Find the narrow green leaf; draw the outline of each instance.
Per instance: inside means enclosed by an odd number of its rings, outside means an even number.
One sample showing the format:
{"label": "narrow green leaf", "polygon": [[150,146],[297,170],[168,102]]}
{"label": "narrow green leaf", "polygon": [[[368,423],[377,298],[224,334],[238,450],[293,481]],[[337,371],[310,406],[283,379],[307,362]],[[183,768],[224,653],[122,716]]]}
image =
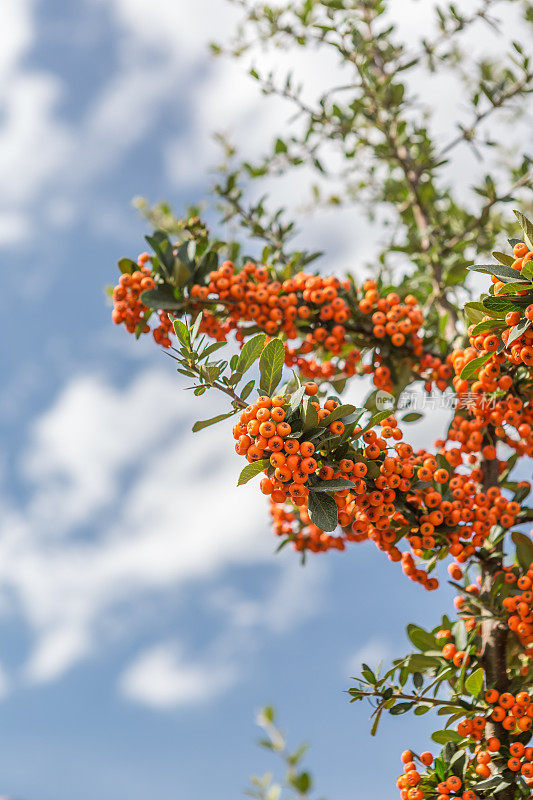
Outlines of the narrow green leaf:
{"label": "narrow green leaf", "polygon": [[530,250],[533,250],[533,224],[520,212],[514,209],[514,213],[517,218],[520,225],[523,231],[524,235],[524,241]]}
{"label": "narrow green leaf", "polygon": [[207,420],[199,421],[195,422],[192,428],[192,432],[197,432],[203,429],[219,422],[231,416],[235,413],[234,411],[222,414],[215,417]]}
{"label": "narrow green leaf", "polygon": [[462,739],[461,735],[455,731],[449,730],[440,730],[435,732],[431,734],[431,737],[436,743],[444,745],[450,742],[458,743]]}
{"label": "narrow green leaf", "polygon": [[409,412],[402,417],[402,421],[405,422],[409,423],[414,422],[420,419],[424,416],[422,413],[418,412]]}
{"label": "narrow green leaf", "polygon": [[525,316],[518,324],[511,329],[507,342],[507,346],[509,346],[515,341],[521,337],[524,332],[528,329],[531,323]]}
{"label": "narrow green leaf", "polygon": [[[518,294],[516,293],[527,290],[531,290],[532,287],[530,281],[521,281],[519,282],[512,282],[508,283],[504,286],[498,290],[497,297],[512,295]],[[527,295],[523,295],[524,298]]]}
{"label": "narrow green leaf", "polygon": [[313,491],[320,491],[324,492],[335,491],[342,491],[346,489],[350,489],[354,486],[354,482],[346,479],[342,479],[337,479],[325,480],[313,486]]}
{"label": "narrow green leaf", "polygon": [[313,405],[308,398],[303,401],[304,416],[303,427],[303,433],[310,431],[315,428],[319,425],[319,421],[318,412],[314,405]]}
{"label": "narrow green leaf", "polygon": [[187,326],[180,320],[176,318],[173,321],[173,326],[177,337],[183,346],[188,350],[190,346],[190,342],[189,333]]}
{"label": "narrow green leaf", "polygon": [[255,382],[252,378],[245,386],[242,391],[240,395],[241,400],[246,400],[248,396],[249,396],[255,385]]}
{"label": "narrow green leaf", "polygon": [[501,264],[496,264],[492,265],[475,265],[467,268],[471,271],[492,275],[496,277],[501,281],[506,282],[515,281],[520,279],[520,271]]}
{"label": "narrow green leaf", "polygon": [[245,342],[239,356],[235,370],[235,372],[240,374],[242,376],[253,364],[260,356],[263,350],[266,337],[264,333],[260,333]]}
{"label": "narrow green leaf", "polygon": [[254,477],[265,470],[269,464],[268,460],[263,459],[251,463],[244,467],[240,474],[237,485],[239,486],[245,484]]}
{"label": "narrow green leaf", "polygon": [[476,358],[466,364],[463,368],[460,375],[461,380],[468,380],[474,376],[481,368],[492,355],[492,353],[490,353]]}
{"label": "narrow green leaf", "polygon": [[330,414],[320,421],[320,426],[325,427],[335,421],[348,416],[359,410],[362,415],[366,409],[358,409],[354,406],[350,404],[344,404],[336,407]]}
{"label": "narrow green leaf", "polygon": [[281,380],[285,356],[285,347],[281,340],[276,338],[271,340],[264,348],[261,354],[259,362],[260,374],[260,388],[266,394],[271,396]]}
{"label": "narrow green leaf", "polygon": [[505,322],[503,320],[491,319],[492,320],[487,320],[477,324],[472,331],[472,336],[478,335],[478,334],[493,330],[496,331],[501,330],[507,327]]}
{"label": "narrow green leaf", "polygon": [[300,406],[305,395],[305,387],[303,386],[298,388],[295,392],[290,395],[289,406],[292,413],[296,412]]}
{"label": "narrow green leaf", "polygon": [[492,255],[502,264],[511,268],[515,260],[515,258],[509,254],[504,253],[499,251],[492,251]]}

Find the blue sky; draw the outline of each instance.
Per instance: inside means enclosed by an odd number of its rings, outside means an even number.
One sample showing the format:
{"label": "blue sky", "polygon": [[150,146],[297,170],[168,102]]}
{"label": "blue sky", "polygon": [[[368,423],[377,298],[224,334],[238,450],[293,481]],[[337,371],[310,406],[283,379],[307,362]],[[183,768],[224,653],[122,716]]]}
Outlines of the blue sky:
{"label": "blue sky", "polygon": [[[392,797],[402,748],[424,744],[430,720],[385,720],[378,740],[367,738],[367,708],[348,704],[344,691],[358,662],[400,655],[406,646],[404,627],[409,620],[432,625],[451,598],[448,590],[429,596],[413,585],[372,546],[353,546],[346,554],[314,558],[304,569],[289,550],[275,556],[262,497],[253,486],[234,488],[238,462],[227,426],[192,436],[190,425],[216,407],[216,400],[202,398],[193,409],[170,362],[149,341],[136,343],[111,325],[102,287],[114,280],[116,259],[143,250],[143,225],[130,206],[133,195],[171,199],[177,208],[200,197],[217,154],[209,131],[228,129],[248,154],[261,151],[287,111],[260,99],[238,65],[208,61],[206,42],[230,30],[235,13],[224,0],[200,0],[194,4],[169,0],[3,0],[0,10],[0,243],[3,271],[0,311],[4,329],[2,353],[0,496],[0,793],[25,800],[143,800],[147,795],[163,800],[233,800],[242,795],[249,774],[270,768],[270,759],[255,748],[254,712],[264,703],[273,703],[294,744],[306,739],[320,794],[338,800],[371,795],[378,800]],[[352,268],[372,255],[371,233],[354,210],[302,221],[302,242],[328,251],[328,269]],[[401,0],[402,23],[407,33],[428,7]],[[316,83],[331,82],[333,72],[303,58],[298,63]],[[284,182],[271,189],[296,205],[305,199],[299,184]],[[455,87],[439,76],[444,118]],[[419,443],[434,434],[435,418],[414,431]],[[455,178],[468,182],[474,173],[464,174],[460,155]]]}

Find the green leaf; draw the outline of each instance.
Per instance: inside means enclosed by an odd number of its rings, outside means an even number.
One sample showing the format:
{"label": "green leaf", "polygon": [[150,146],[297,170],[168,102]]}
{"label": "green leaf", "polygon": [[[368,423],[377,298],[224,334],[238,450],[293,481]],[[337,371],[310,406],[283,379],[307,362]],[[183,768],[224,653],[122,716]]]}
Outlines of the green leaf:
{"label": "green leaf", "polygon": [[492,275],[496,277],[501,281],[506,282],[515,281],[520,279],[520,271],[501,264],[496,264],[492,265],[475,265],[467,268],[471,271]]}
{"label": "green leaf", "polygon": [[423,684],[423,676],[420,672],[415,672],[413,675],[413,683],[416,689],[419,690],[422,688]]}
{"label": "green leaf", "polygon": [[251,463],[244,467],[240,474],[237,485],[239,486],[245,484],[254,477],[265,470],[269,464],[268,460],[263,459]]}
{"label": "green leaf", "polygon": [[424,671],[439,666],[439,660],[438,658],[421,653],[414,653],[409,656],[408,664],[410,671]]}
{"label": "green leaf", "polygon": [[452,627],[452,631],[454,639],[456,645],[459,650],[465,650],[467,646],[468,642],[468,636],[465,624],[463,620],[458,620]]}
{"label": "green leaf", "polygon": [[522,336],[522,335],[529,327],[531,323],[525,316],[518,324],[511,329],[507,342],[507,346],[509,346],[515,341]]}
{"label": "green leaf", "polygon": [[227,413],[222,414],[215,417],[207,420],[199,421],[195,422],[192,428],[192,432],[197,432],[203,429],[219,422],[233,415],[236,412],[232,411]]}
{"label": "green leaf", "polygon": [[308,398],[303,401],[304,416],[303,427],[303,433],[310,431],[318,426],[319,422],[318,412],[314,405],[310,401]]}
{"label": "green leaf", "polygon": [[151,308],[165,310],[175,310],[180,307],[180,303],[175,297],[174,292],[170,286],[162,285],[153,289],[147,290],[141,293],[140,298],[141,302]]}
{"label": "green leaf", "polygon": [[264,333],[260,333],[245,342],[239,356],[235,370],[235,372],[242,376],[253,364],[260,356],[264,348],[265,339],[266,337]]}
{"label": "green leaf", "polygon": [[173,325],[175,333],[178,339],[185,348],[189,349],[190,345],[190,341],[189,332],[187,326],[180,320],[176,318],[173,321]]}
{"label": "green leaf", "polygon": [[202,320],[202,311],[197,316],[192,327],[190,331],[190,335],[191,343],[195,341],[198,335],[200,327]]}
{"label": "green leaf", "polygon": [[[505,296],[510,295],[514,295],[522,291],[529,290],[532,288],[529,280],[525,281],[513,282],[508,283],[504,286],[498,290],[497,297]],[[523,295],[524,298],[527,295]]]}
{"label": "green leaf", "polygon": [[481,322],[483,318],[486,314],[486,309],[481,302],[469,302],[464,305],[464,310],[468,318],[471,322],[476,323]]}
{"label": "green leaf", "polygon": [[455,731],[449,730],[440,730],[435,732],[431,734],[431,737],[436,743],[444,745],[450,742],[459,742],[462,738],[460,734]]}
{"label": "green leaf", "polygon": [[463,368],[460,375],[461,380],[468,380],[474,376],[481,368],[492,355],[492,352],[483,356],[478,357],[467,363]]}
{"label": "green leaf", "polygon": [[472,332],[472,336],[489,331],[494,330],[494,331],[506,328],[506,323],[502,320],[490,319],[492,320],[487,320],[480,323],[476,324]]}
{"label": "green leaf", "polygon": [[342,491],[346,489],[350,489],[354,486],[354,482],[350,480],[344,479],[333,479],[329,480],[325,480],[313,486],[313,491],[320,491],[324,492],[335,491]]}
{"label": "green leaf", "polygon": [[302,772],[290,778],[290,782],[297,791],[302,795],[308,793],[310,789],[312,784],[310,775],[306,772]]}
{"label": "green leaf", "polygon": [[243,402],[247,398],[253,389],[255,385],[255,382],[252,378],[245,386],[241,392],[240,397]]}
{"label": "green leaf", "polygon": [[174,259],[173,248],[166,233],[160,230],[156,230],[152,236],[145,236],[145,239],[152,248],[157,256],[161,264],[166,269],[167,277],[171,277],[174,264]]}
{"label": "green leaf", "polygon": [[486,296],[482,302],[484,307],[488,310],[499,316],[504,316],[511,311],[517,311],[517,303],[523,304],[523,298],[517,298],[516,303],[509,297]]}
{"label": "green leaf", "polygon": [[528,570],[533,562],[533,542],[531,538],[525,534],[517,531],[512,533],[512,540],[516,548],[516,553],[519,564],[524,570]]}
{"label": "green leaf", "polygon": [[517,218],[520,225],[524,233],[524,241],[530,250],[533,250],[533,224],[520,212],[514,209],[514,213]]}
{"label": "green leaf", "polygon": [[434,650],[436,646],[436,641],[433,635],[419,627],[413,624],[409,624],[407,627],[407,633],[411,642],[421,651]]}
{"label": "green leaf", "polygon": [[533,280],[533,260],[528,260],[530,261],[525,262],[521,271],[521,275],[531,280]]}
{"label": "green leaf", "polygon": [[172,267],[172,275],[175,284],[178,288],[182,289],[188,283],[192,273],[190,269],[180,260],[176,259]]}
{"label": "green leaf", "polygon": [[422,413],[418,412],[409,412],[402,417],[402,421],[407,423],[414,422],[420,419],[424,416]]}
{"label": "green leaf", "polygon": [[494,775],[489,778],[481,781],[475,784],[476,792],[480,791],[484,792],[489,790],[494,789],[504,783],[503,779],[501,775]]}
{"label": "green leaf", "polygon": [[308,497],[308,509],[311,520],[317,527],[326,532],[331,532],[335,530],[338,524],[338,509],[334,499],[325,492],[317,492],[310,489]]}
{"label": "green leaf", "polygon": [[354,406],[350,404],[344,404],[336,407],[330,414],[320,421],[319,425],[322,427],[325,427],[337,420],[347,416],[355,412],[356,411],[360,411],[362,415],[364,413],[364,409],[358,409]]}
{"label": "green leaf", "polygon": [[415,702],[402,702],[404,703],[399,703],[388,710],[391,715],[399,715],[405,713],[410,710],[413,706]]}
{"label": "green leaf", "polygon": [[466,689],[471,695],[475,697],[479,697],[482,691],[484,683],[484,670],[480,667],[472,673],[467,677],[464,684]]}
{"label": "green leaf", "polygon": [[289,400],[290,411],[293,413],[297,411],[301,404],[305,394],[305,387],[301,385],[295,392],[290,395],[290,402]]}
{"label": "green leaf", "polygon": [[281,340],[276,338],[271,340],[264,348],[261,354],[259,362],[260,376],[260,388],[266,395],[271,396],[281,380],[285,356],[285,347]]}
{"label": "green leaf", "polygon": [[371,736],[375,736],[376,735],[380,719],[383,711],[383,707],[381,708],[380,708],[375,717],[374,722],[371,729]]}
{"label": "green leaf", "polygon": [[492,251],[492,255],[501,263],[511,268],[515,260],[515,258],[509,254],[504,253],[499,251]]}
{"label": "green leaf", "polygon": [[124,257],[119,260],[118,263],[119,270],[124,274],[131,274],[138,268],[136,263],[131,259]]}

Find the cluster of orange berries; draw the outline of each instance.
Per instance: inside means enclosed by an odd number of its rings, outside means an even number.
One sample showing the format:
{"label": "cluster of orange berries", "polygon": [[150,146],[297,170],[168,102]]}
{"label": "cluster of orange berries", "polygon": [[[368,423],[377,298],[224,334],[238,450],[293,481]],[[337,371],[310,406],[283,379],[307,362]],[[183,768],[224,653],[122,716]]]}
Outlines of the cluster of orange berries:
{"label": "cluster of orange berries", "polygon": [[305,507],[294,507],[290,509],[286,503],[277,503],[270,497],[270,512],[272,520],[272,528],[274,533],[285,540],[291,541],[295,550],[299,552],[309,551],[315,553],[323,552],[333,549],[344,550],[346,546],[344,537],[323,531],[317,526],[313,524]]}
{"label": "cluster of orange berries", "polygon": [[[461,460],[465,457],[474,462],[476,453],[481,453],[487,458],[494,459],[496,451],[494,446],[485,443],[485,435],[490,425],[492,437],[508,445],[520,455],[533,455],[533,404],[530,398],[523,399],[513,394],[491,398],[484,393],[492,391],[490,385],[484,384],[483,394],[471,394],[463,401],[458,404],[458,410],[451,424],[447,440],[460,443],[455,452]],[[499,379],[497,389],[507,391],[513,383],[511,376],[505,375]],[[499,365],[487,362],[487,367],[490,372]],[[456,391],[462,391],[461,384],[467,382],[461,381],[456,386]],[[481,376],[477,383],[484,381]]]}
{"label": "cluster of orange berries", "polygon": [[[272,280],[266,267],[248,261],[239,271],[232,262],[227,261],[210,273],[207,285],[194,284],[190,291],[191,311],[202,310],[201,332],[218,341],[225,341],[230,331],[235,331],[237,341],[243,343],[246,332],[242,323],[252,323],[271,336],[284,334],[289,342],[286,347],[286,366],[297,366],[303,377],[308,379],[337,380],[353,376],[357,372],[371,374],[376,387],[392,393],[393,387],[391,370],[386,361],[394,355],[383,346],[387,342],[395,349],[405,345],[413,354],[413,369],[425,382],[428,392],[434,382],[441,391],[447,387],[451,372],[449,365],[443,364],[439,358],[424,352],[420,331],[423,324],[423,315],[414,296],[409,294],[402,303],[398,294],[391,292],[381,297],[375,280],[366,280],[363,285],[363,297],[359,301],[350,281],[312,275],[301,272],[284,281]],[[128,330],[134,332],[148,310],[139,298],[143,290],[154,288],[153,276],[147,263],[149,256],[144,252],[138,259],[140,270],[135,272],[131,289],[126,296],[124,283],[130,284],[132,276],[121,279],[113,295],[121,305],[113,311],[113,320],[118,323],[125,322]],[[169,347],[172,328],[166,312],[159,312],[160,324],[154,332],[154,339],[164,347]],[[354,335],[370,346],[373,352],[370,365],[361,365],[361,350],[351,342]],[[290,341],[302,337],[297,346],[290,346]],[[150,332],[147,324],[141,328],[141,333]],[[356,295],[350,302],[350,295]]]}
{"label": "cluster of orange berries", "polygon": [[501,724],[502,728],[512,734],[519,734],[523,732],[531,730],[533,723],[533,707],[532,700],[527,691],[518,692],[516,696],[510,692],[502,692],[501,694],[495,689],[491,689],[486,692],[485,697],[486,702],[494,706],[490,714],[490,719],[494,722]]}
{"label": "cluster of orange berries", "polygon": [[[322,337],[323,328],[318,328],[319,339],[315,339],[315,332],[308,333],[304,341],[299,347],[292,347],[286,343],[285,365],[289,367],[297,367],[301,376],[310,380],[318,379],[331,381],[351,377],[356,374],[357,366],[361,361],[361,351],[354,347],[342,356],[333,357],[328,360],[318,360],[313,357],[305,358],[305,355],[318,347],[318,343]],[[343,336],[341,326],[333,326],[332,335]]]}
{"label": "cluster of orange berries", "polygon": [[[424,451],[414,454],[409,445],[400,442],[395,446],[397,457],[385,456],[380,463],[380,474],[373,482],[373,492],[363,479],[348,472],[331,472],[331,476],[354,479],[355,487],[344,495],[344,509],[339,497],[339,523],[344,530],[337,537],[324,533],[311,524],[305,509],[289,509],[275,504],[283,502],[276,497],[271,509],[276,535],[291,538],[297,550],[309,549],[316,552],[332,548],[344,549],[346,542],[371,540],[395,562],[401,562],[404,574],[431,589],[438,587],[438,581],[417,564],[414,557],[424,558],[428,552],[446,548],[458,563],[450,565],[449,572],[455,580],[463,576],[458,564],[463,563],[483,545],[493,525],[498,523],[508,528],[512,526],[520,509],[519,504],[504,497],[498,487],[491,487],[485,492],[480,490],[481,470],[473,470],[470,475],[450,475],[451,471],[438,466],[434,457]],[[452,498],[446,499],[432,486],[411,491],[411,480],[413,476],[425,482],[447,483]],[[389,504],[389,520],[377,517],[369,503],[383,501]],[[405,536],[413,552],[401,552],[398,547],[399,540]],[[371,458],[377,453],[367,444],[365,458]],[[418,524],[412,525],[412,512],[416,512]],[[405,503],[410,508],[409,522],[405,514]]]}
{"label": "cluster of orange berries", "polygon": [[[143,253],[138,259],[137,263],[139,268],[132,273],[122,273],[118,285],[114,287],[112,295],[113,301],[112,321],[116,324],[124,323],[127,331],[134,334],[144,317],[149,308],[140,301],[140,296],[143,292],[154,288],[155,284],[152,274],[151,267],[147,265],[148,255]],[[149,332],[149,327],[146,322],[141,329],[141,333]]]}
{"label": "cluster of orange berries", "polygon": [[527,655],[533,656],[533,563],[525,573],[517,577],[511,569],[506,571],[505,580],[508,585],[515,586],[519,590],[517,594],[504,598],[503,603],[504,608],[509,614],[508,623],[509,627],[517,636]]}
{"label": "cluster of orange berries", "polygon": [[123,273],[119,280],[119,284],[112,290],[113,306],[112,319],[115,324],[124,324],[129,333],[134,333],[138,330],[142,333],[148,333],[152,330],[154,340],[160,345],[167,348],[171,346],[172,323],[165,311],[158,311],[159,325],[151,330],[148,321],[149,309],[140,299],[142,292],[155,288],[155,283],[152,273],[152,267],[148,264],[150,257],[148,253],[142,253],[138,258],[137,263],[138,269],[130,273]]}
{"label": "cluster of orange berries", "polygon": [[[427,797],[436,797],[433,788],[427,796],[419,785],[423,777],[417,768],[412,751],[408,750],[402,753],[402,761],[404,765],[404,773],[397,779],[397,785],[400,790],[401,800],[423,800]],[[477,796],[472,790],[464,789],[462,779],[455,774],[438,784],[436,788],[438,793],[437,800],[450,800],[450,795],[463,800],[476,800]],[[425,768],[433,766],[434,758],[430,752],[424,752],[417,758]]]}
{"label": "cluster of orange berries", "polygon": [[[414,754],[410,751],[405,751],[402,755],[402,761],[404,765],[404,772],[397,780],[397,785],[400,790],[402,800],[424,800],[425,795],[423,791],[419,786],[421,779],[421,775],[417,767]],[[420,755],[419,759],[423,766],[430,767],[433,763],[434,759],[430,752],[425,752]]]}
{"label": "cluster of orange berries", "polygon": [[427,481],[432,479],[438,484],[447,482],[451,498],[444,500],[442,494],[431,487],[420,490],[414,497],[408,497],[409,501],[420,508],[425,507],[426,512],[419,515],[420,524],[419,529],[413,532],[409,539],[416,555],[420,555],[419,550],[432,550],[435,546],[435,530],[440,524],[456,530],[445,533],[445,540],[451,554],[460,563],[464,563],[486,540],[493,525],[499,522],[505,529],[512,526],[520,509],[519,504],[506,498],[498,487],[491,487],[485,492],[481,491],[479,486],[483,477],[479,469],[473,469],[469,475],[455,474],[448,480],[445,469],[438,469],[434,457],[426,456],[416,474],[420,480]]}
{"label": "cluster of orange berries", "polygon": [[[295,321],[319,321],[324,325],[343,325],[351,316],[350,309],[340,294],[341,289],[348,290],[350,286],[348,281],[341,282],[338,278],[308,275],[302,272],[282,282],[271,280],[266,267],[248,261],[241,270],[237,271],[233,263],[228,261],[209,275],[208,286],[194,285],[190,292],[190,298],[204,301],[211,300],[225,304],[227,308],[225,318],[230,330],[237,329],[243,321],[253,322],[268,334],[273,336],[283,332],[289,340],[297,338],[298,332]],[[323,326],[324,337],[320,341],[331,353],[339,353],[344,341],[345,329],[342,337],[333,334]]]}
{"label": "cluster of orange berries", "polygon": [[[407,344],[418,361],[413,364],[413,369],[424,379],[426,391],[430,391],[433,383],[442,391],[447,387],[451,372],[449,365],[443,364],[440,358],[423,351],[423,340],[419,333],[424,323],[424,316],[414,295],[407,295],[402,302],[398,294],[391,292],[384,297],[380,296],[377,283],[373,280],[366,280],[363,285],[364,297],[358,302],[358,307],[362,314],[371,315],[372,335],[377,341],[388,339],[395,348]],[[374,375],[374,385],[387,392],[392,390],[390,369],[382,363],[383,359],[382,354],[376,353],[372,365],[368,366],[365,371]]]}
{"label": "cluster of orange berries", "polygon": [[[529,368],[533,367],[533,326],[529,326],[519,337],[515,339],[508,346],[508,341],[511,334],[511,330],[521,321],[521,315],[517,310],[506,314],[505,321],[508,326],[501,334],[502,340],[506,347],[505,351],[507,358],[512,364],[517,365],[523,364]],[[533,303],[525,308],[525,316],[530,322],[533,321]]]}
{"label": "cluster of orange berries", "polygon": [[[500,399],[488,401],[481,394],[467,402],[467,414],[462,410],[455,414],[448,432],[448,441],[459,443],[459,447],[453,449],[447,453],[453,452],[458,464],[466,457],[470,462],[475,462],[475,453],[481,453],[487,458],[494,459],[496,451],[494,446],[485,443],[485,435],[489,426],[492,426],[494,437],[511,448],[520,455],[533,455],[533,404],[514,395],[510,394]],[[513,428],[518,437],[513,436]]]}
{"label": "cluster of orange berries", "polygon": [[[495,756],[501,759],[502,745],[497,737],[491,736],[482,744],[476,745],[474,757],[470,759],[468,767],[472,772],[470,784],[474,789],[466,789],[460,776],[453,775],[442,781],[438,782],[435,788],[431,787],[427,795],[438,800],[449,800],[451,795],[464,800],[477,800],[478,796],[475,791],[476,782],[491,777],[492,773],[491,765]],[[427,796],[419,786],[424,777],[417,768],[412,751],[405,751],[402,755],[405,773],[398,778],[397,785],[400,789],[402,800],[423,800]],[[506,749],[507,767],[513,772],[520,773],[528,787],[533,786],[533,747],[526,747],[521,741],[511,741]],[[485,698],[495,698],[486,702],[493,702],[502,699],[503,705],[496,706],[505,716],[505,709],[513,704],[526,714],[531,707],[531,699],[527,692],[521,692],[515,697],[510,693],[504,693],[500,696],[496,690],[490,690],[486,693]],[[464,720],[460,725],[461,736],[468,737],[478,743],[482,741],[486,720],[481,717],[476,717],[471,720]],[[432,766],[434,760],[431,753],[425,752],[418,757],[421,764],[427,768]],[[527,718],[531,723],[531,718],[522,716],[521,720]],[[502,715],[496,714],[498,718]]]}
{"label": "cluster of orange berries", "polygon": [[[533,786],[533,747],[525,747],[524,744],[518,741],[514,741],[509,744],[509,758],[507,761],[507,767],[514,772],[520,772],[528,786]],[[476,753],[476,763],[475,772],[480,778],[485,779],[492,775],[490,766],[494,755],[500,751],[501,747],[501,743],[497,737],[490,737],[487,741],[484,749],[478,749]],[[529,705],[529,696],[527,692],[521,692],[516,696],[526,698]],[[497,690],[489,690],[488,695]]]}
{"label": "cluster of orange berries", "polygon": [[[508,312],[505,318],[505,322],[508,327],[501,334],[502,341],[506,346],[505,353],[508,360],[515,365],[523,364],[529,367],[533,367],[533,326],[529,326],[519,337],[515,339],[507,346],[511,331],[521,320],[521,314],[519,310]],[[513,251],[515,258],[512,268],[520,272],[526,263],[533,259],[533,253],[525,243],[520,242],[514,246]],[[494,284],[495,295],[507,285],[491,275],[491,280]],[[525,318],[533,322],[533,303],[525,308]],[[497,335],[491,334],[497,343],[493,349],[497,349],[500,343]],[[518,290],[517,294],[522,295],[528,292]],[[490,344],[495,345],[492,340]]]}
{"label": "cluster of orange berries", "polygon": [[372,333],[376,339],[383,339],[387,337],[395,347],[400,347],[408,341],[412,347],[415,356],[422,356],[423,346],[422,340],[418,333],[424,322],[423,314],[414,295],[407,295],[403,303],[398,294],[392,292],[383,297],[379,294],[377,282],[373,280],[366,280],[363,285],[364,296],[357,305],[361,313],[365,315],[371,315]]}
{"label": "cluster of orange berries", "polygon": [[[330,549],[344,549],[346,542],[371,540],[395,562],[400,562],[407,576],[431,589],[438,587],[438,581],[416,564],[414,556],[424,558],[428,552],[446,547],[459,563],[464,563],[486,540],[494,523],[511,528],[520,509],[519,504],[505,498],[496,486],[485,492],[480,490],[481,470],[473,470],[469,476],[451,474],[453,470],[439,467],[435,457],[422,450],[415,454],[410,446],[401,441],[401,433],[393,416],[381,421],[381,436],[371,429],[363,434],[364,449],[352,458],[341,458],[336,469],[318,464],[321,457],[311,442],[299,442],[290,436],[290,427],[284,420],[282,396],[273,399],[263,398],[243,413],[240,423],[234,427],[236,450],[251,461],[266,457],[275,472],[261,482],[261,490],[272,498],[271,509],[275,533],[292,541],[295,549],[318,552]],[[334,493],[341,531],[335,535],[322,531],[310,520],[307,509],[308,476],[315,473],[321,480],[344,479],[353,481],[353,488]],[[335,408],[335,401],[327,401],[324,409],[315,404],[321,420]],[[377,462],[380,474],[371,480],[367,476],[369,461]],[[397,545],[405,535],[413,552],[401,552]],[[448,485],[451,499],[446,499],[433,485]],[[265,424],[271,420],[261,407],[270,402],[275,424]],[[411,490],[413,477],[429,485]],[[393,438],[396,455],[391,455],[386,440]],[[342,433],[343,423],[333,422],[334,432]],[[413,511],[417,516],[417,525],[412,524]],[[407,506],[410,510],[409,521],[405,514]],[[356,427],[353,437],[360,432]]]}

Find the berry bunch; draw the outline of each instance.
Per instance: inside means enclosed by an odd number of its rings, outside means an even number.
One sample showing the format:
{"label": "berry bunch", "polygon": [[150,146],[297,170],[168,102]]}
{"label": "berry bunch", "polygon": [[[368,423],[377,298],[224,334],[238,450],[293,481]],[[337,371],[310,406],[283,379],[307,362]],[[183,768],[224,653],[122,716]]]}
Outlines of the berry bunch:
{"label": "berry bunch", "polygon": [[153,289],[155,285],[154,279],[151,275],[151,269],[146,263],[149,258],[148,254],[141,254],[138,259],[137,264],[139,268],[132,273],[122,273],[118,285],[114,287],[112,294],[113,304],[112,321],[116,324],[124,324],[129,333],[135,333],[138,327],[141,333],[147,333],[150,329],[144,318],[149,309],[140,299],[142,292]]}
{"label": "berry bunch", "polygon": [[[283,336],[286,340],[286,366],[297,367],[303,378],[332,381],[346,379],[358,373],[371,375],[376,388],[394,392],[398,357],[409,364],[413,374],[423,379],[428,392],[434,384],[443,391],[451,378],[451,368],[437,356],[425,352],[422,335],[423,315],[415,297],[408,294],[403,302],[396,291],[381,295],[376,280],[367,280],[360,291],[351,281],[300,272],[285,280],[279,280],[264,266],[249,261],[239,270],[229,260],[208,274],[205,284],[195,283],[179,292],[181,301],[176,300],[176,309],[188,308],[194,316],[202,312],[201,331],[217,341],[224,341],[232,331],[241,345],[246,336],[259,329],[271,336]],[[125,307],[114,308],[113,318],[116,323],[125,322],[129,332],[147,333],[149,310],[140,297],[143,291],[168,286],[162,271],[152,272],[146,263],[150,257],[145,252],[137,259],[146,280],[138,286],[136,270],[128,318]],[[153,335],[157,343],[169,348],[172,330],[166,311],[159,309],[160,323]],[[122,276],[113,294],[124,300],[123,284],[132,282],[133,276]],[[362,351],[368,351],[369,357],[363,366]]]}
{"label": "berry bunch", "polygon": [[508,622],[509,628],[516,634],[527,656],[533,656],[533,563],[528,570],[517,576],[516,570],[510,569],[505,572],[505,583],[515,591],[509,596],[504,598],[502,602],[504,609],[509,613]]}
{"label": "berry bunch", "polygon": [[[394,416],[381,421],[381,436],[371,429],[362,435],[365,448],[354,447],[339,460],[326,462],[319,444],[289,438],[284,442],[277,442],[278,431],[270,426],[262,430],[275,436],[273,452],[263,450],[264,441],[249,438],[257,428],[257,421],[246,422],[247,413],[234,430],[238,450],[251,459],[268,457],[270,476],[263,479],[260,489],[271,497],[271,511],[275,534],[291,541],[296,550],[324,551],[332,548],[342,550],[348,542],[371,540],[395,562],[400,562],[406,576],[430,589],[438,587],[438,580],[428,577],[438,554],[450,552],[460,564],[466,562],[485,542],[493,525],[512,526],[520,509],[519,504],[506,498],[496,486],[485,492],[481,491],[482,472],[474,469],[469,475],[453,474],[452,466],[440,467],[435,457],[422,450],[416,453],[404,442]],[[323,531],[310,520],[307,507],[309,484],[315,479],[351,481],[352,486],[334,493],[340,530],[335,536]],[[333,401],[327,401],[325,410],[317,407],[319,415],[331,413],[335,406]],[[412,549],[402,553],[398,546],[404,537]],[[462,573],[456,563],[450,568],[457,579]],[[395,442],[391,452],[386,445],[391,437]],[[359,432],[356,427],[352,437],[357,437]]]}

